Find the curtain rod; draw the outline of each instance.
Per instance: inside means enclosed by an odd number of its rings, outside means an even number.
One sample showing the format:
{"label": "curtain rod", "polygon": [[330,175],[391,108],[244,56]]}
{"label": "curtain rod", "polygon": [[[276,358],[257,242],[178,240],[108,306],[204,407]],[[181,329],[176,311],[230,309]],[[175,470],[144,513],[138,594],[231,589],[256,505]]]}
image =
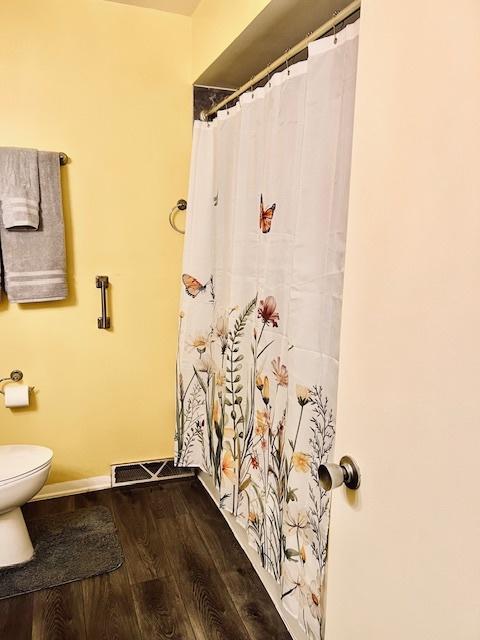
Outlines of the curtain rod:
{"label": "curtain rod", "polygon": [[205,121],[223,107],[238,97],[243,93],[266,77],[273,71],[306,48],[309,43],[319,38],[327,33],[354,13],[360,9],[361,4],[361,0],[354,0],[348,4],[345,8],[339,11],[329,20],[314,31],[309,34],[301,41],[287,51],[254,76],[233,93],[228,96],[208,110],[203,110],[200,115],[200,118]]}

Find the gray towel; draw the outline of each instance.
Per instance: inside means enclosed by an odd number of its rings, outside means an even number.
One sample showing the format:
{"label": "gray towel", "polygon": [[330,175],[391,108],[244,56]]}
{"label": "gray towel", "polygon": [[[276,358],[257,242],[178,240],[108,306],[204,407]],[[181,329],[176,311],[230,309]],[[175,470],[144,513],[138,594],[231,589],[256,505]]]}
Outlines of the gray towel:
{"label": "gray towel", "polygon": [[61,194],[59,158],[58,153],[38,151],[40,193],[40,222],[38,230],[12,230],[6,229],[0,218],[0,236],[4,270],[5,288],[10,302],[37,302],[66,299],[68,293],[66,275],[66,266],[64,228]]}
{"label": "gray towel", "polygon": [[39,181],[38,152],[34,149],[11,148],[5,147],[0,149],[0,200],[1,212],[5,228],[12,228],[23,227],[37,229],[39,224]]}

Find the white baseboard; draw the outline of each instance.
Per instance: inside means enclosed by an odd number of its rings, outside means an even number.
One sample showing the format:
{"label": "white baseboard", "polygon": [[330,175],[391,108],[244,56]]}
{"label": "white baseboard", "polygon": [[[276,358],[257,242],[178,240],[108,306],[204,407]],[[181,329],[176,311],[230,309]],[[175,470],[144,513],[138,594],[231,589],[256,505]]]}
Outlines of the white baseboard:
{"label": "white baseboard", "polygon": [[41,491],[31,501],[35,501],[58,497],[78,494],[110,488],[111,488],[111,476],[97,476],[82,479],[55,483],[45,485]]}

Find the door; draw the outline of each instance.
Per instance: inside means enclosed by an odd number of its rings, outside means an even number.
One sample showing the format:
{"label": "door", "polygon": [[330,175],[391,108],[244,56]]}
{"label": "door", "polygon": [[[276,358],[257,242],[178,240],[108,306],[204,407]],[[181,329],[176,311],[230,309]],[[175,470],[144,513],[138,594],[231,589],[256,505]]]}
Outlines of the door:
{"label": "door", "polygon": [[362,12],[340,363],[336,457],[349,453],[358,460],[362,473],[362,485],[357,493],[335,489],[331,515],[326,640],[480,640],[480,105],[480,3],[476,0],[419,3],[363,0]]}

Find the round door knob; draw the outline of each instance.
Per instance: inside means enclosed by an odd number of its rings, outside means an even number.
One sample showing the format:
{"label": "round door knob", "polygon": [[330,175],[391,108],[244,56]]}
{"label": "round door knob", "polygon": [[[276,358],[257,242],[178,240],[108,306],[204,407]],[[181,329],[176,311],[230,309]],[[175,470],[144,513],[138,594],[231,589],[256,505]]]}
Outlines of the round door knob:
{"label": "round door knob", "polygon": [[321,487],[327,492],[344,484],[348,488],[354,490],[359,488],[361,479],[360,470],[355,460],[348,456],[343,456],[338,464],[329,463],[320,465],[318,474]]}

